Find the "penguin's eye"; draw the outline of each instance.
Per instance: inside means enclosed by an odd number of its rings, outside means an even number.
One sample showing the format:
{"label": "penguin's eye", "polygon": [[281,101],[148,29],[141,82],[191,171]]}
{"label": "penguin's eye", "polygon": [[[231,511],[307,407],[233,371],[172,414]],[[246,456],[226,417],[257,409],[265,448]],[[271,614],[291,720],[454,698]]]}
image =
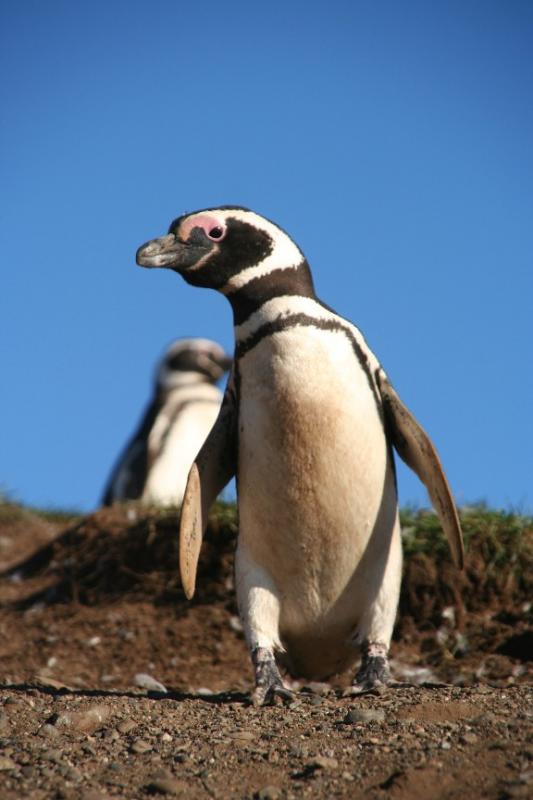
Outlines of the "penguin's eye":
{"label": "penguin's eye", "polygon": [[206,233],[209,238],[216,241],[220,240],[225,236],[225,231],[223,227],[216,225],[206,229]]}
{"label": "penguin's eye", "polygon": [[179,235],[183,241],[188,241],[191,234],[195,231],[201,230],[207,238],[215,242],[221,241],[225,236],[227,231],[225,223],[223,220],[207,214],[201,214],[193,216],[181,223],[179,230]]}

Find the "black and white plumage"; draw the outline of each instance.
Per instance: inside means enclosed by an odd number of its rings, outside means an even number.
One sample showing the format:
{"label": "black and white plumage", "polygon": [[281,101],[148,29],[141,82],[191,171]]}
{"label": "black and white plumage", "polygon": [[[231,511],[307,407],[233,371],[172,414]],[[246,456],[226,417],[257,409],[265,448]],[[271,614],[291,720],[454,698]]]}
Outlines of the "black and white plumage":
{"label": "black and white plumage", "polygon": [[189,469],[217,418],[222,400],[222,393],[215,384],[231,366],[231,360],[217,343],[206,339],[194,338],[177,340],[169,346],[157,368],[153,396],[136,431],[115,466],[104,491],[102,503],[108,505],[120,500],[139,500],[144,504],[167,505],[179,505],[182,501]]}
{"label": "black and white plumage", "polygon": [[294,675],[321,679],[345,669],[362,653],[362,665],[354,680],[354,691],[366,690],[389,680],[387,655],[398,603],[402,561],[393,447],[425,483],[449,540],[456,564],[463,566],[463,543],[457,511],[433,444],[394,391],[384,371],[357,328],[323,304],[315,295],[309,267],[300,249],[280,227],[247,209],[225,206],[184,215],[173,222],[168,235],[144,244],[136,253],[139,265],[168,267],[180,273],[189,284],[217,289],[228,298],[234,312],[235,362],[218,419],[192,467],[183,504],[180,531],[180,568],[186,595],[193,595],[198,557],[210,504],[234,473],[237,477],[240,528],[236,556],[237,596],[256,676],[255,702],[268,702],[274,695],[288,696],[274,658],[277,653]]}

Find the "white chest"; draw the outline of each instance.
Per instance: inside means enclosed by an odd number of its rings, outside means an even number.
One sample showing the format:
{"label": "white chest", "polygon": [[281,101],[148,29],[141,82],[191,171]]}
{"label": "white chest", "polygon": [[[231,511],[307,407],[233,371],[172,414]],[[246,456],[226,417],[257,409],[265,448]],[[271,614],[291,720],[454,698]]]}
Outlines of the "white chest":
{"label": "white chest", "polygon": [[393,472],[379,408],[368,375],[355,354],[351,340],[341,331],[326,331],[302,325],[264,339],[240,361],[239,444],[238,483],[239,491],[240,541],[247,558],[270,575],[281,598],[281,627],[284,633],[323,624],[333,608],[335,623],[347,631],[364,604],[368,591],[354,579],[363,557],[372,564],[365,579],[374,584],[383,573],[396,519],[396,496]]}
{"label": "white chest", "polygon": [[143,502],[164,505],[179,505],[182,501],[188,473],[192,463],[215,422],[221,404],[221,394],[217,387],[207,384],[183,389],[176,389],[169,397],[156,420],[148,441],[150,465],[142,497]]}
{"label": "white chest", "polygon": [[362,461],[373,461],[377,452],[383,457],[385,442],[380,414],[368,375],[358,360],[350,340],[342,331],[330,331],[301,326],[277,333],[264,339],[240,360],[239,465],[254,471],[267,461],[284,462],[297,471],[310,471],[313,482],[322,470],[342,464],[348,471]]}

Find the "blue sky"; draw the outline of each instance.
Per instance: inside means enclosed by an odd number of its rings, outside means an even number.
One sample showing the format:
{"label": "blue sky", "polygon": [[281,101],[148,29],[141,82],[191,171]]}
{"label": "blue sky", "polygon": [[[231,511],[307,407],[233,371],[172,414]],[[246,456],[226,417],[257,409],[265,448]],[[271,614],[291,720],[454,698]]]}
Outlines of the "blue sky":
{"label": "blue sky", "polygon": [[[436,442],[460,504],[485,499],[492,506],[533,509],[533,348],[533,3],[462,0],[458,2],[165,2],[9,2],[1,4],[0,55],[2,104],[0,221],[2,257],[0,486],[14,497],[32,504],[93,509],[113,461],[135,425],[149,394],[153,364],[167,343],[177,336],[204,335],[232,348],[231,316],[227,302],[215,293],[190,287],[171,272],[141,270],[134,264],[137,245],[165,232],[171,219],[186,210],[231,203],[248,206],[278,222],[291,233],[309,258],[320,298],[360,327],[402,396]],[[415,476],[400,470],[401,502],[426,505],[426,493]]]}

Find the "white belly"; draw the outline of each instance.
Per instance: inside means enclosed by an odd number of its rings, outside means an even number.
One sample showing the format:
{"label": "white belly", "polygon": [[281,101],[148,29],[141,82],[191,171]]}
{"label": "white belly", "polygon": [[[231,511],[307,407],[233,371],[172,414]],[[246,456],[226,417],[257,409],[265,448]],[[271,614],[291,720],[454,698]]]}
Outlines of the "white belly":
{"label": "white belly", "polygon": [[379,591],[390,553],[397,515],[397,503],[393,472],[379,411],[366,375],[357,361],[350,342],[343,333],[297,327],[264,339],[241,359],[240,378],[238,489],[239,493],[240,543],[250,558],[271,576],[280,598],[280,632],[283,643],[297,660],[310,661],[308,650],[320,642],[320,646],[346,648],[346,640]]}
{"label": "white belly", "polygon": [[160,454],[152,465],[148,475],[142,497],[143,503],[161,505],[181,505],[189,471],[194,460],[216,420],[220,406],[217,400],[209,402],[191,402],[186,405],[170,427]]}

